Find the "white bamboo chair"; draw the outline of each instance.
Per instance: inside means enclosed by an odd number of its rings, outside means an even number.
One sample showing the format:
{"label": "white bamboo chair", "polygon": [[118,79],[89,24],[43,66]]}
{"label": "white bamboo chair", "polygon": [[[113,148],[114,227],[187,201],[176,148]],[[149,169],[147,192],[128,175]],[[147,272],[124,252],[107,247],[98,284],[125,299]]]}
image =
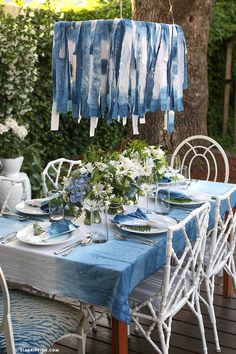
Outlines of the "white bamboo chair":
{"label": "white bamboo chair", "polygon": [[69,177],[74,167],[80,167],[81,165],[81,160],[69,160],[64,158],[60,158],[49,162],[42,173],[42,182],[43,192],[45,196],[47,196],[49,190],[57,189],[60,187],[60,183],[62,182],[63,177]]}
{"label": "white bamboo chair", "polygon": [[[223,195],[216,198],[214,217],[214,227],[209,231],[206,244],[206,250],[204,260],[204,265],[201,276],[202,280],[205,284],[206,290],[206,299],[200,294],[200,298],[207,307],[212,325],[214,334],[216,349],[217,352],[221,352],[217,330],[216,319],[213,302],[214,298],[214,290],[215,276],[221,274],[224,269],[227,272],[231,278],[236,292],[236,273],[234,257],[234,253],[236,241],[236,213],[234,213],[233,207],[231,201],[231,197],[232,193],[236,193],[236,188],[232,187],[228,192]],[[222,208],[227,210],[224,216],[221,216]]]}
{"label": "white bamboo chair", "polygon": [[[191,178],[193,170],[199,169],[199,164],[205,165],[206,176],[205,180],[217,181],[219,172],[220,170],[222,175],[222,169],[224,169],[224,178],[223,182],[227,183],[229,178],[229,164],[227,156],[220,144],[213,139],[207,136],[201,135],[195,135],[197,136],[192,136],[186,139],[177,146],[172,155],[171,162],[171,167],[173,167],[175,158],[178,154],[181,158],[181,167],[186,164],[188,167],[188,177]],[[218,153],[216,158],[215,153]]]}
{"label": "white bamboo chair", "polygon": [[[182,221],[176,225],[168,228],[167,234],[165,266],[152,275],[143,280],[132,292],[130,296],[131,306],[131,317],[136,327],[159,354],[168,354],[171,332],[172,318],[183,306],[187,304],[198,319],[203,345],[203,353],[206,354],[207,350],[203,322],[199,302],[198,289],[205,247],[210,205],[207,203],[193,211]],[[152,333],[156,329],[159,335],[160,346],[152,339]],[[195,238],[187,232],[194,227],[197,234]],[[179,239],[181,251],[176,249],[176,236]]]}
{"label": "white bamboo chair", "polygon": [[[60,189],[60,183],[63,182],[63,177],[69,177],[74,168],[79,168],[77,167],[83,166],[81,160],[69,160],[64,158],[60,158],[49,162],[42,173],[42,182],[43,192],[46,198],[48,195],[48,191],[51,189]],[[101,309],[101,313],[97,313],[92,305],[80,303],[78,300],[71,301],[71,299],[63,298],[61,300],[67,303],[72,304],[75,306],[78,306],[86,311],[93,331],[96,331],[96,327],[98,322],[107,314],[107,310]]]}
{"label": "white bamboo chair", "polygon": [[37,352],[44,353],[58,340],[64,337],[73,336],[77,338],[78,342],[78,354],[85,354],[86,337],[87,319],[83,312],[79,310],[59,302],[37,296],[14,290],[8,291],[7,284],[2,270],[0,266],[0,300],[0,354],[16,354],[26,352]]}
{"label": "white bamboo chair", "polygon": [[8,177],[0,176],[0,184],[4,184],[5,192],[4,197],[5,198],[1,199],[1,205],[0,216],[4,214],[12,211],[11,209],[12,209],[9,204],[14,193],[14,189],[16,185],[22,185],[22,189],[23,191],[22,196],[22,200],[26,199],[27,195],[26,189],[27,187],[26,183],[27,183],[25,179],[16,179]]}

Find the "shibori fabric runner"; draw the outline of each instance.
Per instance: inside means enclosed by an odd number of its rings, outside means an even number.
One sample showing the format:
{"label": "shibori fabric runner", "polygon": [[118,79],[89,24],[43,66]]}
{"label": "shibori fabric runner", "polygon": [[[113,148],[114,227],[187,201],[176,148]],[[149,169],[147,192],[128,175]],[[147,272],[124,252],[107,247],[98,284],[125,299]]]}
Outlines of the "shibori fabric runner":
{"label": "shibori fabric runner", "polygon": [[145,123],[145,113],[159,110],[166,112],[164,125],[171,133],[174,128],[174,112],[183,110],[183,91],[187,86],[186,57],[186,45],[183,31],[180,26],[173,24],[163,24],[122,19],[98,20],[76,22],[57,22],[54,26],[53,61],[52,65],[53,83],[53,100],[51,130],[57,130],[59,126],[59,113],[72,112],[72,116],[80,122],[81,118],[90,119],[90,136],[93,136],[99,118],[107,116],[108,122],[120,119],[125,125],[128,118],[132,118],[133,133],[138,135],[138,123]]}

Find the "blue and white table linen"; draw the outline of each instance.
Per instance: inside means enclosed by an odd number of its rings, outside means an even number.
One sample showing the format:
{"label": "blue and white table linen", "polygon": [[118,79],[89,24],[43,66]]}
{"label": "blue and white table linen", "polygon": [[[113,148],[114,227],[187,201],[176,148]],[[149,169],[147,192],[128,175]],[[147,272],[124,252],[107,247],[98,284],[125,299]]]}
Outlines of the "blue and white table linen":
{"label": "blue and white table linen", "polygon": [[[14,241],[6,245],[0,245],[0,263],[9,281],[30,286],[50,294],[75,298],[85,302],[103,306],[109,309],[115,318],[128,323],[130,319],[128,299],[130,293],[138,283],[161,267],[165,261],[166,234],[148,235],[146,237],[161,241],[157,245],[151,246],[137,243],[133,240],[119,241],[112,237],[110,232],[110,240],[103,244],[94,244],[84,247],[79,247],[66,257],[54,256],[54,250],[62,248],[52,246],[42,247],[26,245],[18,241]],[[210,195],[220,195],[230,190],[233,185],[221,183],[203,182],[196,182],[192,188]],[[170,211],[170,216],[183,218],[190,212],[183,208]],[[210,227],[213,225],[215,200],[211,199]],[[176,250],[181,249],[181,239],[177,233],[174,240]],[[188,234],[194,238],[195,231],[193,227],[189,225]],[[81,224],[81,237],[85,237],[86,227]],[[232,205],[236,205],[236,192],[232,196]],[[224,206],[220,212],[224,213]]]}
{"label": "blue and white table linen", "polygon": [[[134,134],[138,134],[138,122],[145,123],[145,113],[160,110],[164,112],[183,111],[183,91],[187,86],[186,57],[186,45],[184,35],[180,26],[173,24],[164,24],[136,21],[125,19],[115,19],[113,20],[103,20],[60,22],[55,23],[52,62],[53,88],[53,100],[51,130],[57,130],[59,126],[59,113],[72,112],[72,116],[80,121],[82,117],[90,119],[90,135],[93,136],[99,118],[104,118],[107,112],[108,122],[122,119],[125,125],[128,118],[132,118]],[[169,129],[173,131],[173,114],[170,114]]]}

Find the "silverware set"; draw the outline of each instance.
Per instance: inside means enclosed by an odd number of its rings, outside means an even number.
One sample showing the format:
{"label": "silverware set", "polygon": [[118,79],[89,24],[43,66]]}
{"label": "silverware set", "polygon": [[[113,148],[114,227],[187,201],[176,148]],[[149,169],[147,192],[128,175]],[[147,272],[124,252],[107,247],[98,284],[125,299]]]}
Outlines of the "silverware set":
{"label": "silverware set", "polygon": [[10,235],[0,236],[0,242],[1,244],[5,244],[15,239],[16,237],[17,232],[12,232],[14,233],[8,234]]}
{"label": "silverware set", "polygon": [[79,246],[83,246],[87,245],[92,242],[92,240],[91,236],[89,236],[85,238],[77,241],[70,245],[66,246],[59,250],[54,252],[55,255],[60,255],[64,257],[65,257],[70,254],[73,250]]}
{"label": "silverware set", "polygon": [[145,244],[150,246],[154,246],[158,244],[159,244],[160,241],[147,238],[132,234],[129,234],[129,236],[125,236],[125,235],[114,229],[113,234],[117,239],[124,241],[129,240],[129,241],[133,239],[133,241],[138,243]]}
{"label": "silverware set", "polygon": [[4,217],[14,217],[19,221],[31,220],[40,221],[45,221],[45,219],[42,219],[35,216],[35,217],[30,215],[30,216],[17,214],[12,212],[3,212],[2,215]]}

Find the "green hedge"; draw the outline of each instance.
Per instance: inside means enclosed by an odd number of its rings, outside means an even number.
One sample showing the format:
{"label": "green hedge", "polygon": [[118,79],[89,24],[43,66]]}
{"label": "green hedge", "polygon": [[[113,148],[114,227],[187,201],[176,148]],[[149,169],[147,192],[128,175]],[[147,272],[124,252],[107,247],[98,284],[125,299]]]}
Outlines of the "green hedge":
{"label": "green hedge", "polygon": [[[119,3],[112,1],[101,1],[103,6],[94,11],[70,11],[65,13],[55,12],[48,9],[41,9],[33,11],[29,9],[22,15],[13,20],[10,16],[6,18],[0,11],[0,24],[4,23],[9,30],[8,33],[3,31],[0,34],[7,40],[12,43],[10,35],[15,24],[19,28],[21,23],[22,29],[30,20],[30,27],[35,34],[30,36],[29,41],[37,46],[37,61],[36,65],[37,73],[37,81],[31,84],[34,89],[32,93],[28,93],[30,109],[22,115],[17,114],[17,110],[12,116],[25,123],[27,123],[30,131],[26,142],[29,147],[24,154],[28,156],[24,161],[23,170],[29,174],[33,188],[34,195],[38,194],[40,190],[39,172],[45,167],[48,161],[61,157],[65,157],[70,158],[80,156],[90,144],[102,146],[101,147],[106,150],[115,148],[120,142],[126,133],[126,129],[120,124],[115,122],[108,126],[105,120],[99,120],[98,126],[95,137],[89,138],[89,122],[84,120],[78,125],[76,120],[73,119],[70,114],[61,115],[60,128],[59,132],[50,132],[50,126],[52,95],[51,60],[53,33],[53,25],[55,21],[66,20],[88,20],[102,18],[112,18],[119,17],[120,11]],[[0,116],[0,122],[6,118],[8,107],[14,105],[4,95],[0,88],[0,100],[5,102],[5,108]],[[131,8],[130,1],[123,1],[123,16],[127,18],[131,18]],[[0,84],[8,80],[4,74],[6,70],[0,57]],[[27,68],[28,64],[23,55],[20,61],[22,66]],[[21,78],[23,91],[24,74],[22,72]],[[21,29],[16,35],[20,38],[21,34]],[[15,82],[15,89],[19,93],[19,90]]]}
{"label": "green hedge", "polygon": [[227,43],[236,35],[236,2],[232,0],[225,1],[227,0],[220,1],[218,0],[215,5],[211,28],[210,32],[208,54],[208,68],[209,90],[208,128],[209,135],[216,139],[218,141],[227,149],[232,148],[233,142],[233,127],[234,105],[235,80],[236,74],[236,46],[234,44],[232,70],[232,77],[234,80],[231,85],[231,90],[228,131],[227,138],[223,139],[222,135],[223,123],[224,94],[225,76],[226,54]]}

